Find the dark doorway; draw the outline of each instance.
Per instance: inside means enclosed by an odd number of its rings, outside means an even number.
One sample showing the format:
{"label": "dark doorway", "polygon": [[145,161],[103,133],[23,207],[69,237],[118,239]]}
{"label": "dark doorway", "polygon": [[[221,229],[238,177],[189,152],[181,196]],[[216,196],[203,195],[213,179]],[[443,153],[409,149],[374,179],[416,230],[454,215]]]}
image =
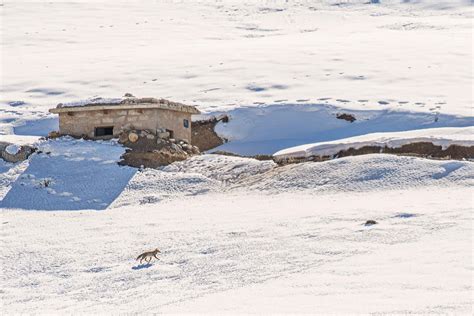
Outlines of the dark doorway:
{"label": "dark doorway", "polygon": [[109,127],[96,127],[95,130],[95,134],[94,132],[95,137],[108,136],[113,136],[113,126]]}

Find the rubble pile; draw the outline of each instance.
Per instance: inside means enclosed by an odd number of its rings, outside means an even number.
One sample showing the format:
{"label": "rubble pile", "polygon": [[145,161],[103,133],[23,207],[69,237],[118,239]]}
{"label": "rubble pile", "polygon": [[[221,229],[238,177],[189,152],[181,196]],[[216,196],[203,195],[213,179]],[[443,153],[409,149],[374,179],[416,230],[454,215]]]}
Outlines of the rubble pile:
{"label": "rubble pile", "polygon": [[139,130],[132,127],[124,127],[119,135],[119,143],[128,148],[122,158],[121,165],[126,165],[141,168],[155,168],[167,165],[176,161],[182,161],[194,155],[200,154],[199,148],[188,143],[188,140],[178,140],[170,138],[171,133],[165,129],[149,130]]}

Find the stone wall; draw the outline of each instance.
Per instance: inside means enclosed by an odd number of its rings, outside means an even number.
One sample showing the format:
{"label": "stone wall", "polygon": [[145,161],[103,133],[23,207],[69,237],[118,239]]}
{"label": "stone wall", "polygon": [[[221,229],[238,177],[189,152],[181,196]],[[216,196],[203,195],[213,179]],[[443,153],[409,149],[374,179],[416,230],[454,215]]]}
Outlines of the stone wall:
{"label": "stone wall", "polygon": [[[191,115],[190,113],[161,109],[115,109],[113,110],[94,110],[88,111],[66,112],[59,113],[59,128],[61,134],[70,135],[80,137],[85,136],[91,138],[96,138],[94,132],[96,127],[108,127],[113,126],[113,134],[116,138],[124,126],[133,126],[133,128],[154,131],[159,128],[164,128],[173,131],[173,138],[186,140],[187,142],[191,142]],[[184,127],[184,120],[188,120],[189,128]]]}

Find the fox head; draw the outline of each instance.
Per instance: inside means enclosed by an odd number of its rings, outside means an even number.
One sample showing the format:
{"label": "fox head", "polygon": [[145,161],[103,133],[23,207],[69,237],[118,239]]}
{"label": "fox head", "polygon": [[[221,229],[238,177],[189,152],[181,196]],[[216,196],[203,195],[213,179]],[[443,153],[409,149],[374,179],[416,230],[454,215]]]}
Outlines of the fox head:
{"label": "fox head", "polygon": [[157,253],[161,253],[161,252],[157,247],[153,252],[156,254]]}

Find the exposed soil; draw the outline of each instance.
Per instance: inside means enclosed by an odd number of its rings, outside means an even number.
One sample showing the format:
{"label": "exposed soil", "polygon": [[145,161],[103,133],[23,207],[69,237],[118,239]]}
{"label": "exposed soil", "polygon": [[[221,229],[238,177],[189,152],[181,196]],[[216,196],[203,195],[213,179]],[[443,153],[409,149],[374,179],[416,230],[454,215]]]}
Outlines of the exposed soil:
{"label": "exposed soil", "polygon": [[149,152],[139,152],[128,149],[125,154],[122,155],[122,160],[118,163],[121,165],[125,165],[138,168],[142,167],[151,168],[156,168],[170,164],[176,161],[181,161],[190,157],[185,152],[175,151],[171,151],[167,149],[157,150]]}
{"label": "exposed soil", "polygon": [[192,123],[192,136],[191,143],[196,146],[202,151],[206,151],[217,147],[228,141],[225,138],[221,138],[215,131],[215,127],[217,123],[222,122],[226,123],[230,119],[225,115],[218,118],[214,117],[206,120],[194,121]]}
{"label": "exposed soil", "polygon": [[466,147],[467,146],[452,145],[445,149],[441,146],[437,146],[430,142],[417,142],[395,148],[376,146],[365,146],[358,149],[350,148],[339,152],[333,156],[314,156],[299,158],[294,158],[286,160],[278,160],[277,163],[283,165],[283,164],[296,163],[310,161],[324,161],[336,158],[369,154],[378,153],[393,154],[405,156],[412,156],[436,159],[451,159],[458,160],[469,159],[474,159],[474,146]]}
{"label": "exposed soil", "polygon": [[262,161],[271,160],[273,159],[272,155],[266,155],[262,154],[250,156],[246,156],[233,153],[224,151],[216,151],[211,153],[211,154],[215,154],[227,156],[240,157],[247,158],[251,158]]}

